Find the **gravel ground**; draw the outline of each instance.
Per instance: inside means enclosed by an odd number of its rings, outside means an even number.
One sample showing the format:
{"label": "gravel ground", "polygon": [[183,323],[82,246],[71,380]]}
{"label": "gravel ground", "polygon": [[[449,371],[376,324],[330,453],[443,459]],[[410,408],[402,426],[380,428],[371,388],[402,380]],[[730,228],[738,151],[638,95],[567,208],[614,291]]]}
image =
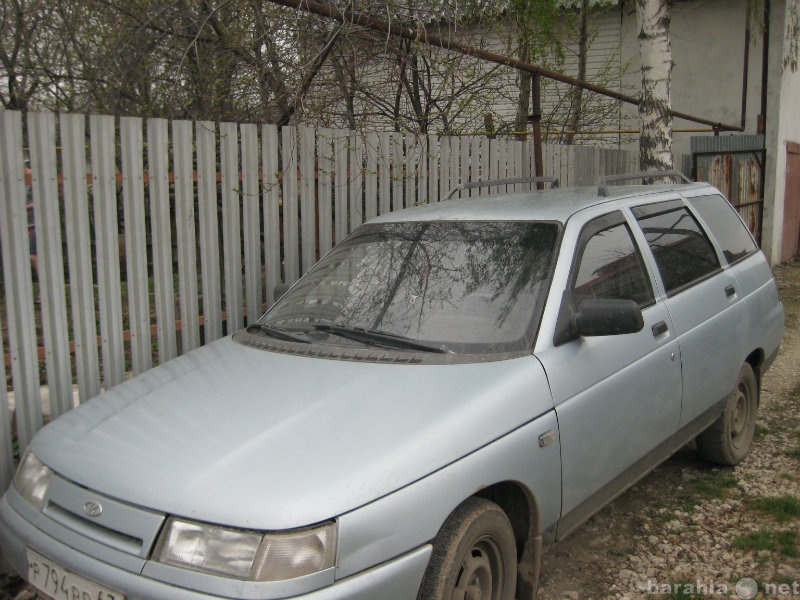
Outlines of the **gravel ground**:
{"label": "gravel ground", "polygon": [[[743,463],[732,469],[708,467],[689,445],[550,550],[544,557],[538,599],[607,600],[733,598],[751,599],[782,598],[800,600],[800,259],[775,270],[786,312],[786,329],[780,355],[764,381],[754,449]],[[0,600],[29,600],[35,597],[18,577],[0,576]]]}

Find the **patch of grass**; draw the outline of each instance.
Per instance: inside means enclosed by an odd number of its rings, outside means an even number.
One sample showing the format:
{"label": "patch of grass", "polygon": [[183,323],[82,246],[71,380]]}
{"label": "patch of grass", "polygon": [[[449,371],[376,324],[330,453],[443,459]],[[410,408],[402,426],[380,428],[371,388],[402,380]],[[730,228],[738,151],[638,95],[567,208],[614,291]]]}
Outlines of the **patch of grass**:
{"label": "patch of grass", "polygon": [[769,434],[770,432],[768,428],[760,424],[756,424],[754,434],[754,438],[758,439],[762,438]]}
{"label": "patch of grass", "polygon": [[779,522],[785,522],[796,517],[800,517],[800,499],[793,496],[783,495],[785,496],[767,497],[760,498],[756,503],[756,507],[760,510],[770,515]]}
{"label": "patch of grass", "polygon": [[786,454],[791,457],[794,458],[800,459],[800,446],[798,446],[793,449],[789,450]]}
{"label": "patch of grass", "polygon": [[765,550],[770,551],[777,552],[786,557],[793,558],[798,557],[798,532],[791,530],[774,532],[770,530],[765,530],[742,536],[737,536],[733,539],[732,544],[735,548],[746,550],[761,551]]}
{"label": "patch of grass", "polygon": [[798,558],[798,535],[796,531],[783,531],[776,534],[776,541],[779,551],[785,556],[793,558]]}
{"label": "patch of grass", "polygon": [[736,478],[726,473],[713,473],[700,477],[692,483],[692,492],[704,497],[723,498],[728,490],[736,487],[738,482]]}
{"label": "patch of grass", "polygon": [[736,548],[746,550],[772,550],[774,547],[774,534],[770,531],[759,531],[761,532],[751,533],[744,536],[735,536],[731,544]]}

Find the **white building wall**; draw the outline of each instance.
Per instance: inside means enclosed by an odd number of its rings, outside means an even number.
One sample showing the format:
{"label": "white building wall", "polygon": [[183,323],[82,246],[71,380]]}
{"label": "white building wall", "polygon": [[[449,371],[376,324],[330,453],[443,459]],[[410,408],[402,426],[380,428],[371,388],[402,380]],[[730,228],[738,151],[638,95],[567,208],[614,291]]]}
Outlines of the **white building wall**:
{"label": "white building wall", "polygon": [[764,216],[764,237],[762,248],[774,264],[780,260],[782,240],[785,193],[786,161],[786,142],[800,143],[800,70],[794,71],[788,68],[784,69],[782,63],[783,53],[788,42],[784,28],[789,7],[781,0],[773,0],[772,7],[773,21],[771,51],[773,58],[770,71],[770,91],[768,115],[767,140],[768,155],[766,168],[767,184],[765,192],[766,198]]}
{"label": "white building wall", "polygon": [[[746,0],[693,0],[673,3],[670,34],[674,66],[671,81],[672,106],[674,110],[728,125],[740,125],[741,117],[745,46]],[[751,39],[747,85],[747,112],[745,122],[745,133],[752,134],[757,133],[757,120],[761,102],[762,38],[754,33]],[[623,59],[639,65],[639,52],[635,14],[626,11],[623,16]],[[675,132],[673,136],[673,150],[676,157],[689,153],[690,136],[705,134],[698,132]],[[638,68],[623,82],[623,88],[637,94],[640,88],[641,72]],[[708,127],[680,119],[674,119],[673,129],[709,129]],[[637,108],[627,105],[622,110],[634,123],[637,119]]]}

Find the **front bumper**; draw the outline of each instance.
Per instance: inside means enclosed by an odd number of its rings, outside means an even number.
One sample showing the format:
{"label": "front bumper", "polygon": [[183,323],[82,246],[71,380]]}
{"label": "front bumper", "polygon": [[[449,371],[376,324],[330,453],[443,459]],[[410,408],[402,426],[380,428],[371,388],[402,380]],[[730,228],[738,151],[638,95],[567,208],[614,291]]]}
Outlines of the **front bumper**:
{"label": "front bumper", "polygon": [[207,600],[215,598],[291,598],[295,600],[415,600],[432,551],[431,545],[425,545],[406,554],[312,592],[294,596],[277,595],[269,596],[255,596],[244,586],[241,594],[220,596],[208,594],[168,584],[106,563],[78,551],[45,534],[17,512],[9,502],[9,494],[16,494],[12,489],[0,499],[0,565],[4,564],[24,577],[27,573],[26,547],[29,547],[75,573],[124,592],[126,600]]}

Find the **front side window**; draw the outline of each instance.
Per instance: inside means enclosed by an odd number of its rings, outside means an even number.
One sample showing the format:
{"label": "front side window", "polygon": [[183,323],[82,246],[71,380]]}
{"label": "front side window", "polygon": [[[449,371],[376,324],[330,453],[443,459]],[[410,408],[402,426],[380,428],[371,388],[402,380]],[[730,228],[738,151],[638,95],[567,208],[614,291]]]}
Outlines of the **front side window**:
{"label": "front side window", "polygon": [[745,225],[737,215],[729,202],[722,196],[715,194],[689,198],[690,203],[703,219],[720,245],[726,260],[729,264],[737,261],[757,251],[757,247]]}
{"label": "front side window", "polygon": [[376,224],[364,226],[327,255],[258,322],[262,325],[285,332],[299,332],[310,343],[360,346],[370,332],[411,340],[451,353],[478,354],[520,351],[531,348],[547,290],[559,229],[557,224],[538,222],[470,222],[443,221]]}
{"label": "front side window", "polygon": [[680,201],[669,201],[656,204],[636,207],[632,209],[651,249],[668,295],[674,294],[720,269],[720,264],[713,246],[697,221]]}
{"label": "front side window", "polygon": [[581,240],[585,240],[573,284],[573,299],[576,306],[586,299],[628,299],[636,301],[641,307],[654,302],[652,289],[636,245],[627,224],[621,214],[617,212],[594,220],[585,227]]}

